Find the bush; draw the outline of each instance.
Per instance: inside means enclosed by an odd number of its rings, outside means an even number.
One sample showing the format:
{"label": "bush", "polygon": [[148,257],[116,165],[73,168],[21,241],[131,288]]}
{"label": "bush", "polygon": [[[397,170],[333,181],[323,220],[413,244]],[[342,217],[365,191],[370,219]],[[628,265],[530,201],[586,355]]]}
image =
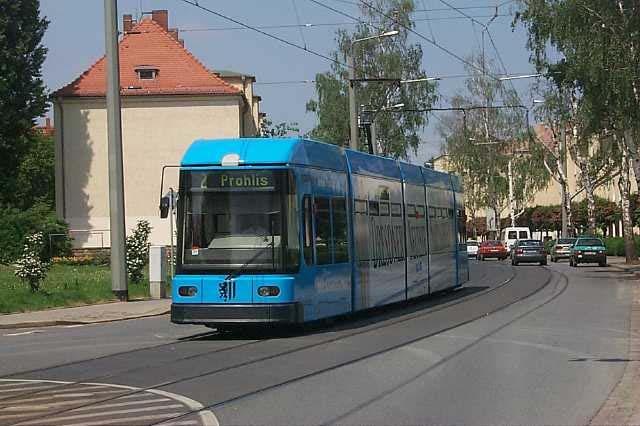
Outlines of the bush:
{"label": "bush", "polygon": [[[40,203],[24,211],[11,207],[0,207],[0,263],[11,263],[21,256],[28,234],[42,233],[42,243],[40,257],[47,261],[53,256],[64,256],[70,254],[71,244],[68,234],[68,224],[58,220],[54,211],[46,203]],[[49,246],[50,234],[51,238],[51,249]],[[60,236],[52,234],[63,234]]]}
{"label": "bush", "polygon": [[139,220],[132,234],[127,237],[126,242],[126,255],[127,271],[128,277],[131,282],[137,283],[141,282],[144,277],[144,269],[148,262],[150,245],[149,240],[149,236],[151,232],[151,227],[149,222],[145,220]]}
{"label": "bush", "polygon": [[42,259],[41,255],[43,243],[43,233],[37,233],[27,237],[26,242],[23,248],[23,252],[21,256],[18,260],[15,267],[15,275],[19,277],[22,281],[29,284],[31,292],[39,291],[41,283],[46,277],[50,264]]}
{"label": "bush", "polygon": [[[606,254],[609,256],[625,256],[626,252],[625,251],[624,237],[610,237],[603,239],[606,247]],[[636,251],[640,254],[640,236],[635,236],[635,241]]]}

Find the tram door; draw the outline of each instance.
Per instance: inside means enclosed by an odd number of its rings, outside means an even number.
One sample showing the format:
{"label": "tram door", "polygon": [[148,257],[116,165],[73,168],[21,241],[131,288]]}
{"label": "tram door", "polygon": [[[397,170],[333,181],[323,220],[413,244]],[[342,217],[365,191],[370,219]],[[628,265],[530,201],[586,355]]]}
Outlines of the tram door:
{"label": "tram door", "polygon": [[405,183],[405,221],[407,256],[407,297],[410,298],[428,294],[429,289],[428,280],[429,275],[428,266],[427,237],[427,224],[425,200],[425,191],[424,186],[411,185]]}

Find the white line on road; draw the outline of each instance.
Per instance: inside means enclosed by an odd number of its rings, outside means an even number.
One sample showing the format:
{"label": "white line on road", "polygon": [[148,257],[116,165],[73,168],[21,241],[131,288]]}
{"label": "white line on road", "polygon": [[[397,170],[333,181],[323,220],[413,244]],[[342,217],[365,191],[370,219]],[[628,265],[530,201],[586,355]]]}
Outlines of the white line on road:
{"label": "white line on road", "polygon": [[167,398],[156,398],[158,399],[153,399],[134,401],[120,403],[106,404],[99,404],[73,409],[74,412],[90,410],[97,409],[102,409],[120,407],[125,406],[138,405],[142,405],[167,401],[171,400]]}
{"label": "white line on road", "polygon": [[[192,414],[197,416],[202,424],[206,426],[219,426],[219,422],[211,410],[205,410],[202,404],[185,396],[169,392],[156,389],[148,389],[144,390],[139,388],[125,385],[102,383],[85,383],[64,381],[46,380],[22,379],[0,379],[0,386],[11,386],[29,383],[38,384],[42,383],[53,384],[72,385],[101,386],[124,390],[137,392],[129,395],[117,396],[115,399],[121,400],[142,398],[149,393],[183,403],[189,410],[196,411]],[[189,420],[172,422],[171,419],[188,413],[182,412],[176,413],[168,413],[161,415],[136,417],[134,418],[123,418],[115,420],[82,423],[83,426],[99,426],[105,424],[114,424],[132,422],[135,420],[150,420],[166,418],[166,423],[185,425],[194,424]],[[90,398],[74,401],[80,404],[90,402],[98,396],[92,393],[66,393],[36,398],[24,399],[12,401],[11,406],[22,403],[49,400],[53,397],[58,399],[54,404],[60,402],[61,397],[65,398],[81,396],[94,396]],[[92,402],[98,405],[99,409],[100,400]],[[79,424],[74,423],[74,426],[81,426]],[[156,409],[168,408],[164,406]],[[107,392],[100,392],[103,394]]]}
{"label": "white line on road", "polygon": [[108,420],[97,421],[93,422],[71,423],[65,423],[66,426],[89,426],[116,425],[125,425],[146,420],[156,420],[168,417],[175,417],[184,413],[178,412],[173,412],[175,413],[170,413],[155,415],[140,416],[130,417]]}
{"label": "white line on road", "polygon": [[16,387],[6,388],[0,389],[0,393],[14,392],[18,391],[29,390],[41,389],[52,388],[55,386],[49,385],[46,385],[42,386],[34,386],[20,387]]}
{"label": "white line on road", "polygon": [[[160,411],[159,407],[154,406],[152,407],[147,407],[131,409],[104,411],[66,416],[58,417],[57,416],[49,417],[49,420],[53,422],[65,422],[69,420],[75,420],[90,417],[114,416],[115,415],[154,411]],[[161,407],[164,409],[184,408],[183,404],[172,404]],[[22,422],[21,424],[27,425],[36,424],[41,420],[32,420],[34,421]]]}
{"label": "white line on road", "polygon": [[33,330],[31,331],[21,332],[4,334],[3,336],[8,336],[6,337],[14,336],[18,336],[29,335],[37,333],[42,333],[45,331],[41,330]]}

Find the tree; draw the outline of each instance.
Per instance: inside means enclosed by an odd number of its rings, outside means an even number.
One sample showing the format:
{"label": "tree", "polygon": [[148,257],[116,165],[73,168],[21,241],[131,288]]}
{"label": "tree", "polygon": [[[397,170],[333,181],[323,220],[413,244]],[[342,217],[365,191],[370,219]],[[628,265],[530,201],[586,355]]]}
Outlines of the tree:
{"label": "tree", "polygon": [[[312,137],[339,145],[347,145],[349,139],[348,86],[348,70],[344,65],[353,48],[356,78],[367,78],[378,77],[403,80],[426,78],[426,73],[421,69],[422,50],[419,44],[409,44],[407,28],[415,26],[410,15],[414,9],[413,0],[373,0],[373,7],[361,5],[362,21],[369,21],[357,25],[353,34],[343,29],[336,32],[337,50],[331,55],[338,63],[332,65],[330,71],[316,75],[316,99],[307,102],[306,110],[316,114],[318,125],[309,133]],[[435,101],[435,85],[427,81],[411,84],[387,83],[376,82],[356,84],[356,105],[365,105],[376,112],[389,105],[404,104],[404,110],[426,109],[431,107]],[[419,132],[428,123],[425,112],[394,112],[386,111],[377,113],[376,122],[378,141],[382,148],[382,154],[398,158],[405,157],[410,150],[417,150],[420,142]],[[360,42],[353,45],[354,40],[372,36],[393,29],[399,31],[397,36]],[[359,140],[359,146],[364,147],[364,140]]]}
{"label": "tree", "polygon": [[16,178],[15,197],[13,204],[18,208],[25,210],[36,204],[42,203],[53,207],[55,203],[55,165],[54,142],[50,137],[33,132],[25,138],[25,147],[23,156],[19,164]]}
{"label": "tree", "polygon": [[526,125],[525,110],[519,107],[517,94],[489,75],[492,62],[487,63],[482,57],[469,58],[476,66],[466,68],[471,77],[466,81],[466,92],[457,94],[452,100],[452,106],[460,110],[444,117],[439,130],[448,145],[446,149],[449,156],[449,161],[455,171],[463,177],[463,181],[467,187],[472,180],[473,188],[479,195],[478,206],[492,209],[496,218],[500,218],[502,212],[508,208],[511,225],[515,226],[517,218],[524,213],[527,204],[538,189],[547,185],[548,177],[542,165],[542,149],[529,141],[529,130]]}
{"label": "tree", "polygon": [[522,10],[518,14],[514,23],[520,21],[527,27],[529,34],[528,45],[532,52],[531,60],[539,71],[551,76],[563,87],[571,87],[584,105],[589,106],[589,121],[600,133],[613,135],[621,153],[620,172],[620,186],[623,209],[622,213],[627,257],[627,262],[638,262],[635,250],[629,200],[628,169],[633,169],[637,183],[640,183],[640,146],[637,142],[640,125],[640,75],[637,71],[640,66],[640,12],[640,7],[636,0],[558,0],[554,1],[533,0],[521,2]]}
{"label": "tree", "polygon": [[281,122],[275,125],[273,123],[271,120],[265,117],[261,120],[260,127],[260,132],[261,136],[265,138],[270,137],[284,137],[288,135],[292,132],[298,133],[299,131],[298,123],[293,123]]}
{"label": "tree", "polygon": [[39,17],[39,0],[0,0],[0,100],[0,169],[2,173],[0,180],[0,204],[10,204],[18,199],[15,190],[18,179],[20,161],[26,149],[26,139],[33,127],[35,118],[43,115],[46,110],[47,95],[41,73],[42,65],[45,59],[46,49],[42,44],[42,39],[48,24],[47,19]]}

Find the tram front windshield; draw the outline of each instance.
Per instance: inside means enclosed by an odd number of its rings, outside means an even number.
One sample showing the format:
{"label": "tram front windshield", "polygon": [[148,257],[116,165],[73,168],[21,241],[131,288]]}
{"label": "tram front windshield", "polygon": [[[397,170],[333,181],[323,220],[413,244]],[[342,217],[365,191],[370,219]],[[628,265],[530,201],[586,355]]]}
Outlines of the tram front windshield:
{"label": "tram front windshield", "polygon": [[255,170],[247,171],[199,171],[183,172],[181,189],[183,193],[182,220],[182,266],[185,270],[215,270],[221,273],[258,272],[288,272],[297,270],[299,254],[296,217],[293,207],[293,191],[288,172],[283,170]]}

